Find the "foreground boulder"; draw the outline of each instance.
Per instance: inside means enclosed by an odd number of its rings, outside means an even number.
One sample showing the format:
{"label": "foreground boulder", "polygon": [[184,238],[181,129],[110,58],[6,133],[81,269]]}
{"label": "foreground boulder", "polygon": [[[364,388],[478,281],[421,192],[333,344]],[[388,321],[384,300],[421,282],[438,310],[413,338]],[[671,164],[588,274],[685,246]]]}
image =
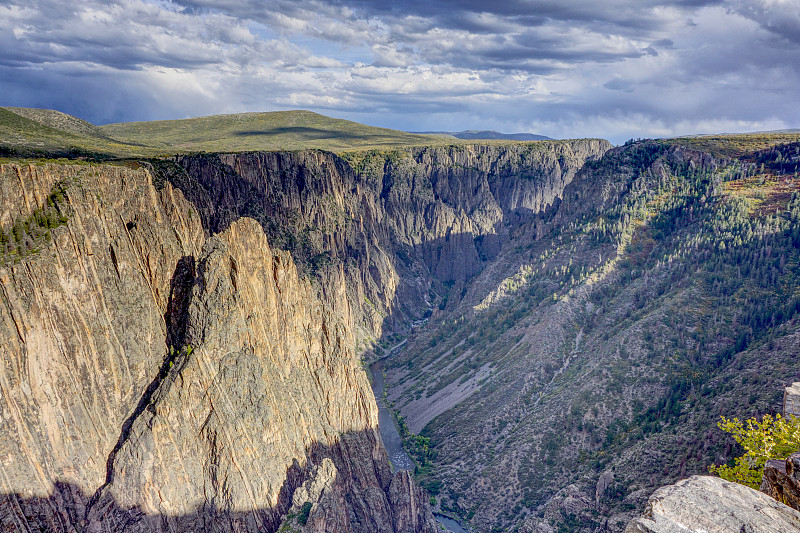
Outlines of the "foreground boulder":
{"label": "foreground boulder", "polygon": [[693,476],[675,484],[660,488],[650,497],[643,516],[630,522],[624,533],[675,533],[679,532],[734,533],[777,533],[800,532],[800,513],[768,496],[743,485],[708,476]]}

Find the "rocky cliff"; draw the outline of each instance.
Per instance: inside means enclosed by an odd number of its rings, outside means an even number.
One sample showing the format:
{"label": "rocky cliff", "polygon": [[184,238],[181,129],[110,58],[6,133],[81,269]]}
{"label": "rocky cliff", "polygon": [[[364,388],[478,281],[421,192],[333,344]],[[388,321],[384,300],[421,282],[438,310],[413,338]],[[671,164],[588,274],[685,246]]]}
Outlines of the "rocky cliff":
{"label": "rocky cliff", "polygon": [[424,495],[406,473],[392,473],[377,431],[377,409],[359,357],[388,329],[402,330],[437,304],[444,309],[449,289],[479,272],[508,236],[508,222],[554,202],[586,159],[598,158],[609,146],[601,141],[549,142],[537,147],[457,147],[357,154],[344,159],[322,152],[204,155],[125,165],[10,163],[1,168],[0,335],[4,367],[0,369],[0,457],[2,461],[0,521],[10,531],[249,531],[294,528],[309,531],[432,531],[433,520]]}
{"label": "rocky cliff", "polygon": [[526,217],[552,204],[586,161],[598,159],[610,146],[606,140],[582,140],[499,146],[459,146],[345,153],[344,159],[325,152],[258,153],[185,156],[176,159],[176,167],[160,167],[164,177],[180,188],[202,213],[205,226],[215,233],[242,215],[257,219],[275,244],[290,251],[303,271],[313,274],[327,286],[327,269],[343,267],[353,302],[370,302],[359,323],[368,335],[378,336],[384,318],[394,328],[404,328],[409,318],[416,319],[430,306],[432,294],[446,295],[441,283],[461,285],[483,269],[508,239],[511,221]]}
{"label": "rocky cliff", "polygon": [[433,520],[421,494],[400,474],[394,480],[377,432],[377,409],[355,348],[355,336],[343,276],[320,293],[299,276],[289,253],[272,250],[259,224],[249,219],[238,220],[217,236],[206,238],[196,210],[169,183],[157,191],[147,170],[105,166],[53,165],[3,165],[3,194],[27,200],[15,203],[16,218],[31,213],[57,182],[70,182],[60,208],[69,220],[52,231],[52,240],[20,259],[13,254],[2,271],[2,446],[3,468],[0,516],[4,528],[16,531],[195,531],[276,531],[291,510],[313,502],[305,528],[310,531],[431,531]]}
{"label": "rocky cliff", "polygon": [[[2,326],[0,336],[4,366],[0,374],[3,475],[3,522],[23,529],[72,530],[77,526],[67,512],[79,514],[96,488],[102,485],[107,475],[106,461],[118,439],[121,428],[165,359],[168,348],[167,317],[173,276],[182,258],[197,255],[205,238],[199,220],[181,194],[168,187],[156,192],[147,173],[126,168],[73,165],[2,165],[3,229],[20,219],[30,223],[29,216],[42,206],[56,183],[69,183],[59,208],[68,222],[51,230],[51,241],[39,244],[42,250],[20,259],[16,249],[6,246],[0,277]],[[55,482],[64,489],[63,494],[54,494]],[[26,505],[34,497],[47,503]],[[59,505],[60,498],[74,503]]]}

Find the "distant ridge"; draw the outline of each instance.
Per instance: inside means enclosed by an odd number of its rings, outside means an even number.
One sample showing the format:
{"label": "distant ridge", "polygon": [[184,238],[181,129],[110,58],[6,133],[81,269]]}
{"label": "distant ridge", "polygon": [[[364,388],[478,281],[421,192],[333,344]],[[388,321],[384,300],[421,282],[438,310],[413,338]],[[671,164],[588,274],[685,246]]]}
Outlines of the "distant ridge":
{"label": "distant ridge", "polygon": [[206,116],[188,119],[122,123],[99,126],[56,110],[10,107],[0,107],[0,157],[14,156],[87,157],[98,159],[137,157],[154,157],[186,152],[229,152],[319,149],[337,152],[372,149],[390,149],[411,146],[451,144],[456,140],[451,137],[435,138],[333,118],[304,110]]}
{"label": "distant ridge", "polygon": [[[370,149],[389,149],[410,146],[431,145],[431,137],[390,129],[370,126],[347,120],[333,118],[305,110],[288,111],[254,112],[208,116],[187,119],[121,123],[99,126],[105,134],[127,142],[158,146],[163,150],[220,152],[233,151],[322,149],[337,152]],[[452,142],[442,138],[439,143]]]}
{"label": "distant ridge", "polygon": [[446,135],[460,139],[471,140],[505,140],[524,141],[555,140],[550,137],[529,133],[518,133],[506,134],[491,130],[466,130],[459,132],[436,131],[416,132],[409,132],[411,133],[431,135]]}
{"label": "distant ridge", "polygon": [[79,118],[56,110],[33,108],[11,107],[2,108],[25,118],[36,122],[50,128],[70,133],[77,136],[94,137],[105,140],[111,140],[99,127]]}
{"label": "distant ridge", "polygon": [[529,134],[503,134],[491,131],[467,131],[450,134],[426,135],[365,125],[356,122],[329,117],[305,110],[242,113],[199,117],[186,119],[120,123],[99,126],[56,110],[10,107],[0,107],[0,157],[16,156],[83,157],[99,159],[164,156],[179,153],[209,152],[279,151],[318,149],[340,153],[361,150],[383,150],[414,146],[432,146],[462,144],[472,139],[498,144],[534,140],[551,140],[547,137]]}
{"label": "distant ridge", "polygon": [[800,133],[800,128],[790,128],[788,129],[772,130],[755,132],[761,134],[765,134],[763,133],[771,134],[787,134]]}
{"label": "distant ridge", "polygon": [[786,129],[770,130],[736,133],[706,133],[682,135],[675,138],[709,137],[728,137],[754,135],[771,135],[794,134],[800,134],[800,128],[788,128]]}

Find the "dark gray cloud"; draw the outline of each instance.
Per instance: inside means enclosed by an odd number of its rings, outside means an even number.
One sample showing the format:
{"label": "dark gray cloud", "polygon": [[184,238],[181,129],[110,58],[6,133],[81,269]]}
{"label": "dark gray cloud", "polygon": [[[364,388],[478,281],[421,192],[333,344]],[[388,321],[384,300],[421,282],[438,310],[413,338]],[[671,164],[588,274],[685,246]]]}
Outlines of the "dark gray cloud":
{"label": "dark gray cloud", "polygon": [[[603,2],[580,0],[569,2],[558,0],[526,0],[497,2],[444,0],[436,2],[413,0],[407,2],[351,0],[275,2],[266,10],[258,0],[177,0],[183,8],[199,13],[223,6],[226,11],[244,19],[257,20],[290,34],[298,25],[308,34],[331,41],[352,44],[390,44],[397,48],[408,46],[416,62],[435,64],[444,63],[462,68],[518,70],[542,73],[567,64],[597,61],[618,61],[642,55],[651,41],[656,40],[680,17],[687,17],[700,6],[719,4],[717,0],[666,3],[661,0],[610,0]],[[288,18],[297,24],[283,26]]]}
{"label": "dark gray cloud", "polygon": [[87,0],[78,4],[55,0],[0,0],[0,92],[6,105],[60,108],[97,123],[192,116],[225,112],[306,108],[371,124],[413,130],[495,129],[502,131],[528,131],[561,137],[602,136],[619,143],[629,137],[793,127],[800,125],[796,87],[800,81],[800,3],[795,0],[560,0],[460,1],[274,0],[267,5],[260,0]]}
{"label": "dark gray cloud", "polygon": [[793,0],[733,0],[725,4],[728,10],[741,16],[752,20],[759,24],[765,30],[784,39],[789,43],[796,45],[800,44],[800,3]]}

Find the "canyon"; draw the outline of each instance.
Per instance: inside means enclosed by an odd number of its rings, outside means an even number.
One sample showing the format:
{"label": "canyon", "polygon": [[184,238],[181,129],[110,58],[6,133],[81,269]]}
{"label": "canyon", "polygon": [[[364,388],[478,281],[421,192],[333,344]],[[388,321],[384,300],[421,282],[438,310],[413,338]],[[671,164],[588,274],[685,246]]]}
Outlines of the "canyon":
{"label": "canyon", "polygon": [[[745,417],[778,411],[783,387],[800,377],[800,264],[796,251],[800,238],[800,138],[776,135],[636,141],[617,148],[599,139],[526,142],[448,142],[351,150],[174,151],[158,157],[133,143],[116,155],[57,146],[57,161],[12,145],[0,163],[0,461],[0,526],[5,531],[108,531],[431,532],[440,530],[434,516],[477,532],[621,531],[647,507],[656,488],[705,474],[709,465],[728,462],[738,451],[715,424],[720,415]],[[58,116],[40,127],[68,125],[93,150],[108,150],[111,129],[98,129]],[[395,424],[390,459],[381,435]],[[115,136],[134,130],[116,124]]]}
{"label": "canyon", "polygon": [[[508,150],[488,147],[412,150],[393,155],[371,154],[354,163],[325,152],[263,153],[177,157],[171,160],[114,164],[11,162],[2,165],[2,226],[23,228],[27,239],[17,248],[6,246],[2,271],[2,416],[3,496],[0,513],[4,528],[23,531],[194,531],[275,531],[282,527],[314,531],[432,531],[435,527],[428,504],[406,471],[392,472],[378,434],[377,407],[361,362],[362,353],[388,330],[399,331],[429,310],[431,296],[443,282],[463,282],[481,268],[479,235],[497,235],[504,207],[536,210],[552,201],[588,157],[599,157],[607,146],[598,140]],[[43,210],[57,210],[62,220],[37,242],[29,242]],[[494,171],[508,181],[493,191],[485,176]],[[548,178],[515,182],[518,171]],[[304,503],[314,504],[298,522]]]}

